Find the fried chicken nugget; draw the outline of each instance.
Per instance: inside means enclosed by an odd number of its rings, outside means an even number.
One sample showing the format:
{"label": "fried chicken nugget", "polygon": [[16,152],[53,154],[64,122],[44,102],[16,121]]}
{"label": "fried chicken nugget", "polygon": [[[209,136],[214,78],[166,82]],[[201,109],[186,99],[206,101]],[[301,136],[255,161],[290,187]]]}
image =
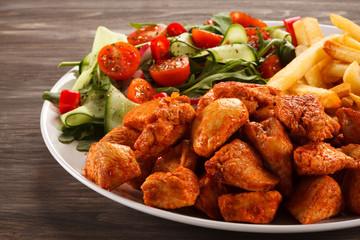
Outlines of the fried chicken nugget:
{"label": "fried chicken nugget", "polygon": [[147,177],[145,181],[141,187],[143,194],[144,203],[149,206],[165,209],[174,209],[194,205],[195,202],[200,192],[199,187],[198,179],[196,175],[190,170],[184,167],[180,166],[175,171],[171,172],[158,172],[154,173]]}
{"label": "fried chicken nugget", "polygon": [[355,161],[354,162],[350,162],[348,166],[350,168],[356,168],[360,167],[360,145],[358,144],[349,144],[345,146],[341,146],[341,151],[347,155],[353,158],[354,158]]}
{"label": "fried chicken nugget", "polygon": [[281,122],[275,118],[270,118],[260,123],[254,122],[246,123],[242,129],[250,142],[258,151],[261,155],[264,161],[264,165],[273,173],[279,177],[280,181],[277,187],[280,192],[288,197],[293,193],[292,179],[293,161],[292,157],[293,153],[293,146],[285,129]]}
{"label": "fried chicken nugget", "polygon": [[332,178],[326,175],[320,176],[307,176],[302,179],[301,180],[296,187],[294,194],[291,198],[286,204],[286,207],[291,214],[302,224],[310,224],[336,215],[340,213],[343,207],[343,199],[340,187],[336,181]]}
{"label": "fried chicken nugget", "polygon": [[191,142],[188,140],[184,139],[181,143],[173,147],[168,149],[167,153],[166,153],[158,158],[157,159],[153,168],[151,172],[171,172],[180,166],[186,167],[193,171],[195,171],[197,163],[198,158],[199,158],[197,154],[193,150]]}
{"label": "fried chicken nugget", "polygon": [[215,154],[211,159],[205,162],[205,168],[207,173],[216,179],[216,181],[238,187],[250,191],[267,191],[273,189],[279,182],[279,178],[270,172],[264,169],[261,158],[250,145],[238,139],[236,139],[225,145],[219,150]]}
{"label": "fried chicken nugget", "polygon": [[117,144],[129,146],[132,150],[135,150],[134,145],[136,141],[140,134],[140,133],[132,129],[125,127],[121,126],[113,129],[104,136],[100,141],[101,142],[106,142],[115,143]]}
{"label": "fried chicken nugget", "polygon": [[355,159],[349,156],[337,149],[333,147],[328,143],[320,142],[313,142],[307,144],[303,146],[298,147],[294,152],[294,159],[296,170],[299,175],[322,175],[335,173],[335,172],[345,168],[351,168],[356,167],[356,163]]}
{"label": "fried chicken nugget", "polygon": [[346,208],[350,211],[356,214],[360,215],[360,168],[356,168],[358,169],[348,169],[345,175],[344,180],[342,186],[343,193],[346,205]]}
{"label": "fried chicken nugget", "polygon": [[282,197],[280,193],[274,190],[275,191],[261,192],[250,192],[235,194],[227,194],[223,195],[218,198],[218,202],[221,213],[225,221],[255,223],[264,224],[272,222],[274,218],[278,208],[282,200]]}
{"label": "fried chicken nugget", "polygon": [[191,132],[191,138],[194,150],[199,156],[209,157],[222,145],[230,138],[232,134],[238,130],[249,118],[247,108],[241,100],[234,98],[221,98],[211,103],[206,107],[203,110],[194,120]]}
{"label": "fried chicken nugget", "polygon": [[90,179],[94,181],[99,186],[110,191],[113,190],[122,184],[140,175],[141,173],[140,167],[133,152],[130,147],[123,145],[116,144],[108,142],[100,142],[92,144],[87,155],[86,161],[86,165],[84,169],[85,176]]}
{"label": "fried chicken nugget", "polygon": [[228,193],[228,187],[225,185],[215,181],[211,177],[210,175],[206,174],[204,176],[199,179],[200,193],[195,203],[195,207],[203,212],[208,216],[213,219],[219,220],[223,219],[218,205],[218,197],[221,195]]}
{"label": "fried chicken nugget", "polygon": [[144,154],[141,152],[137,150],[134,151],[134,152],[136,159],[136,160],[139,164],[141,172],[141,175],[137,177],[133,178],[127,182],[128,185],[135,189],[140,189],[141,185],[143,184],[145,180],[152,172],[153,167],[157,159],[156,157]]}
{"label": "fried chicken nugget", "polygon": [[336,115],[339,120],[340,126],[341,124],[341,129],[344,135],[345,143],[345,144],[352,143],[360,144],[360,112],[349,108],[341,108],[337,110]]}

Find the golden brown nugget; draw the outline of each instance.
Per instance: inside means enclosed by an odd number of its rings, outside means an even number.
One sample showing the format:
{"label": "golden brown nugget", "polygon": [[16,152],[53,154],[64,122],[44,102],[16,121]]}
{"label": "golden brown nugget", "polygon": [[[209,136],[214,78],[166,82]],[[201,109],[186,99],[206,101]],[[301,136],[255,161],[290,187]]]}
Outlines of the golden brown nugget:
{"label": "golden brown nugget", "polygon": [[200,192],[199,187],[198,179],[196,175],[190,170],[181,166],[172,172],[158,172],[154,173],[147,177],[145,181],[141,187],[143,194],[144,203],[149,206],[165,209],[174,209],[194,205],[195,202]]}
{"label": "golden brown nugget", "polygon": [[294,161],[297,173],[300,175],[320,175],[331,174],[344,168],[352,168],[357,166],[353,165],[357,162],[351,157],[347,155],[338,149],[332,147],[329,143],[319,142],[313,142],[307,144],[303,146],[298,147],[294,152]]}
{"label": "golden brown nugget", "polygon": [[243,222],[264,224],[272,222],[274,218],[278,208],[282,200],[282,197],[280,193],[276,191],[269,191],[267,192],[251,192],[235,194],[227,194],[223,195],[218,198],[218,202],[221,213],[225,221],[238,222]]}
{"label": "golden brown nugget", "polygon": [[360,144],[349,144],[345,146],[341,146],[341,151],[347,155],[353,158],[354,158],[355,161],[354,162],[350,162],[348,166],[350,168],[356,168],[360,167]]}
{"label": "golden brown nugget", "polygon": [[293,146],[285,129],[281,122],[275,118],[270,118],[260,123],[254,122],[246,123],[243,128],[243,130],[247,138],[250,142],[258,151],[261,155],[264,161],[264,165],[273,173],[279,177],[280,181],[277,188],[283,195],[289,196],[293,193],[292,179],[293,161],[292,157],[293,153]]}
{"label": "golden brown nugget", "polygon": [[100,141],[101,142],[106,142],[115,143],[117,144],[129,146],[132,150],[136,150],[134,148],[134,144],[138,137],[139,137],[140,133],[132,129],[125,127],[121,126],[113,129],[104,136]]}
{"label": "golden brown nugget", "polygon": [[249,118],[248,112],[244,104],[241,100],[234,98],[224,98],[222,99],[218,99],[207,106],[203,110],[199,115],[197,115],[193,123],[191,133],[191,138],[194,150],[199,156],[209,157],[223,144],[230,138],[232,134],[238,130]]}
{"label": "golden brown nugget", "polygon": [[211,89],[203,95],[200,99],[197,105],[196,112],[198,114],[200,114],[203,109],[212,102],[216,100],[215,98],[213,89]]}
{"label": "golden brown nugget", "polygon": [[261,158],[250,145],[238,139],[234,139],[231,143],[225,145],[218,151],[215,154],[211,159],[205,162],[205,168],[207,173],[213,177],[216,181],[238,187],[250,191],[267,191],[273,189],[279,182],[279,178],[270,172],[264,169]]}
{"label": "golden brown nugget", "polygon": [[143,184],[145,180],[152,172],[153,167],[157,159],[156,157],[147,155],[137,150],[133,152],[135,153],[136,160],[139,164],[141,172],[141,175],[132,179],[127,182],[128,185],[135,189],[140,189],[141,185]]}
{"label": "golden brown nugget", "polygon": [[115,144],[108,142],[100,142],[92,144],[92,145],[87,155],[86,161],[86,165],[84,169],[85,176],[96,183],[96,184],[105,189],[110,191],[113,190],[122,184],[140,175],[141,173],[140,167],[137,161],[134,153],[130,147],[123,145]]}
{"label": "golden brown nugget", "polygon": [[193,171],[195,171],[197,163],[198,158],[199,158],[197,154],[193,150],[191,142],[188,140],[184,139],[181,143],[167,150],[165,154],[159,157],[158,157],[152,170],[152,172],[172,172],[180,166],[186,167]]}
{"label": "golden brown nugget", "polygon": [[339,120],[340,126],[341,124],[341,129],[344,136],[345,142],[345,144],[352,143],[360,144],[360,112],[349,108],[341,108],[337,110],[336,115]]}
{"label": "golden brown nugget", "polygon": [[203,212],[208,216],[213,219],[220,220],[222,219],[221,213],[218,204],[218,197],[221,195],[228,193],[228,188],[223,184],[217,182],[212,179],[210,175],[206,174],[204,176],[199,179],[200,193],[195,203],[195,207]]}
{"label": "golden brown nugget", "polygon": [[296,187],[294,194],[286,205],[289,212],[302,224],[310,224],[336,215],[340,213],[342,209],[343,203],[343,199],[340,187],[336,181],[332,178],[326,175],[320,176],[307,176],[302,179]]}
{"label": "golden brown nugget", "polygon": [[346,208],[351,212],[360,215],[360,168],[356,168],[358,169],[348,169],[346,173],[342,184],[342,188],[345,201]]}

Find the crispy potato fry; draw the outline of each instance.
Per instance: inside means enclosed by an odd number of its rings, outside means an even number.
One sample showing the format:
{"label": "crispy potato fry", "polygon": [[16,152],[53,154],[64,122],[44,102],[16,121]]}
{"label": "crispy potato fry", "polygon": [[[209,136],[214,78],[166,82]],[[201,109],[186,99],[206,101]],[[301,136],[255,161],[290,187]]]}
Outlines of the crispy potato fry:
{"label": "crispy potato fry", "polygon": [[342,78],[346,70],[349,65],[350,64],[341,63],[337,61],[332,61],[332,62],[323,68],[322,72],[324,75],[336,77],[340,78],[340,77]]}
{"label": "crispy potato fry", "polygon": [[349,95],[350,96],[348,96],[341,98],[342,103],[342,107],[344,107],[349,108],[353,106],[354,102],[353,98]]}
{"label": "crispy potato fry", "polygon": [[327,55],[324,59],[320,61],[317,65],[320,71],[323,71],[324,68],[333,62],[333,58]]}
{"label": "crispy potato fry", "polygon": [[355,49],[335,42],[330,40],[328,40],[324,42],[323,46],[323,50],[332,57],[338,60],[348,62],[350,63],[354,61],[360,62],[360,50]]}
{"label": "crispy potato fry", "polygon": [[300,79],[316,64],[325,58],[326,58],[326,54],[323,50],[323,43],[326,41],[336,39],[341,35],[335,34],[327,37],[316,43],[310,47],[292,61],[285,67],[282,69],[271,78],[267,84],[267,85],[278,88],[282,90],[285,90],[289,88]]}
{"label": "crispy potato fry", "polygon": [[313,93],[319,96],[321,104],[322,104],[324,108],[335,108],[340,107],[342,103],[340,99],[335,92],[332,91],[327,89],[314,87],[312,86],[299,84],[295,84],[288,90],[291,92],[295,94],[302,95],[309,93]]}
{"label": "crispy potato fry", "polygon": [[347,96],[351,93],[351,88],[350,83],[346,82],[342,83],[328,90],[334,91],[339,97],[339,98],[343,98]]}
{"label": "crispy potato fry", "polygon": [[355,61],[349,65],[344,74],[343,79],[344,82],[348,82],[350,84],[351,88],[351,92],[357,95],[360,95],[360,67],[358,63],[358,62]]}
{"label": "crispy potato fry", "polygon": [[295,47],[295,55],[298,56],[307,49],[308,49],[308,46],[306,45],[299,45]]}
{"label": "crispy potato fry", "polygon": [[302,22],[303,20],[304,29],[306,34],[307,40],[310,46],[319,41],[324,37],[321,30],[317,19],[315,18],[310,17],[306,17],[301,20]]}
{"label": "crispy potato fry", "polygon": [[360,26],[348,19],[336,14],[330,14],[330,19],[333,25],[346,32],[349,32],[353,38],[354,38],[358,41],[360,41]]}
{"label": "crispy potato fry", "polygon": [[360,42],[355,39],[352,37],[351,37],[350,33],[346,32],[343,34],[342,43],[345,45],[349,47],[350,47],[360,50]]}
{"label": "crispy potato fry", "polygon": [[360,96],[356,95],[352,93],[349,94],[350,96],[356,104],[359,110],[360,106]]}
{"label": "crispy potato fry", "polygon": [[308,85],[316,87],[324,88],[328,88],[327,87],[323,80],[323,77],[319,69],[318,65],[314,65],[305,75],[305,78],[308,84]]}
{"label": "crispy potato fry", "polygon": [[293,25],[298,45],[301,45],[308,46],[309,44],[307,40],[306,32],[305,31],[304,24],[302,20],[295,22]]}

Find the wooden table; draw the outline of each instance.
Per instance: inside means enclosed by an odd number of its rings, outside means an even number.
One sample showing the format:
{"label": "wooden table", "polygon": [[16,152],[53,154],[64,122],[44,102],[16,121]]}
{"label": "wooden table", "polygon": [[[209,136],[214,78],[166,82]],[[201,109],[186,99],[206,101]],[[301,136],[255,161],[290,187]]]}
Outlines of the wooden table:
{"label": "wooden table", "polygon": [[351,19],[360,25],[360,2],[356,0],[339,0],[257,1],[237,1],[233,0],[209,1],[184,0],[178,1],[135,1],[97,1],[63,0],[59,1],[23,0],[13,0],[0,2],[0,67],[1,71],[0,102],[1,106],[0,133],[0,239],[99,239],[103,238],[136,239],[261,239],[267,237],[275,239],[301,239],[305,238],[328,239],[360,239],[360,228],[355,228],[329,232],[287,235],[279,234],[259,234],[221,231],[182,224],[155,217],[133,210],[106,198],[91,190],[76,180],[57,163],[44,144],[39,127],[40,111],[43,103],[41,96],[43,92],[50,89],[68,69],[57,70],[57,65],[62,61],[79,61],[90,51],[95,31],[98,25],[103,25],[115,31],[126,33],[133,31],[128,22],[151,22],[167,24],[174,21],[194,23],[203,23],[214,13],[241,10],[261,19],[276,20],[298,15],[318,17],[320,23],[330,24],[329,13],[335,12]]}

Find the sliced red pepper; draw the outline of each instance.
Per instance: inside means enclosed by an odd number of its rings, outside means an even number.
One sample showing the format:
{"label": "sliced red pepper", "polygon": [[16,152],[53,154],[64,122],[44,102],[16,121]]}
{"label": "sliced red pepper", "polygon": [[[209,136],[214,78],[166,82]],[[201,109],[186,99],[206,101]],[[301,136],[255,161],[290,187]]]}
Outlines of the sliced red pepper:
{"label": "sliced red pepper", "polygon": [[81,96],[80,92],[69,90],[62,90],[60,95],[59,104],[59,109],[61,114],[68,112],[77,108],[79,105],[81,101]]}
{"label": "sliced red pepper", "polygon": [[153,96],[152,99],[152,100],[160,98],[168,97],[170,96],[166,93],[162,92],[160,93],[159,93]]}
{"label": "sliced red pepper", "polygon": [[301,18],[300,16],[295,16],[297,17],[288,18],[283,20],[285,26],[285,30],[292,35],[293,43],[294,46],[297,46],[297,41],[294,29],[293,24],[298,21],[302,19]]}

